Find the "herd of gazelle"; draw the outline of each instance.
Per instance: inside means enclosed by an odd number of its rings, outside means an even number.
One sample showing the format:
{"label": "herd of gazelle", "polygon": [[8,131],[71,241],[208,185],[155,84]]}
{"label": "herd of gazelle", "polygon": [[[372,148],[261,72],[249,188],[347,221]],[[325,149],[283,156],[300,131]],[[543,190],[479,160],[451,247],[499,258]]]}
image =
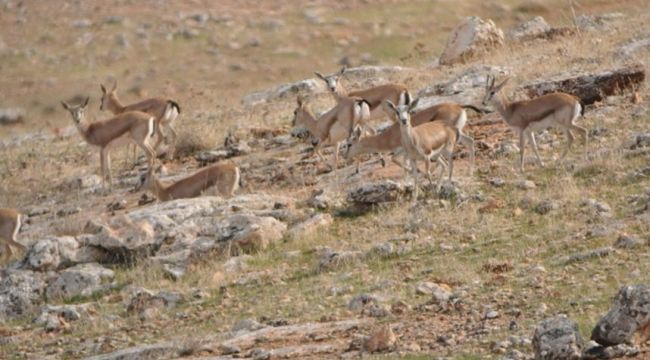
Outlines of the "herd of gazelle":
{"label": "herd of gazelle", "polygon": [[[470,175],[474,167],[475,154],[474,140],[463,132],[467,119],[466,109],[482,112],[474,106],[451,103],[440,104],[416,111],[419,99],[413,100],[405,85],[387,84],[360,91],[347,92],[340,81],[346,69],[342,69],[337,73],[327,76],[316,73],[326,84],[337,104],[317,119],[299,96],[292,125],[307,128],[311,135],[315,153],[323,160],[320,148],[327,144],[335,145],[333,165],[337,169],[340,144],[346,142],[345,159],[368,153],[393,152],[393,161],[412,174],[414,181],[414,199],[417,199],[418,160],[424,162],[426,175],[432,184],[431,164],[434,160],[442,169],[438,185],[444,176],[444,167],[448,168],[450,181],[453,173],[453,153],[456,143],[460,142],[470,149]],[[221,196],[232,196],[239,184],[240,170],[235,164],[228,162],[213,164],[170,184],[164,184],[155,176],[154,167],[158,147],[163,139],[163,127],[173,139],[170,155],[172,159],[177,136],[172,124],[180,113],[180,107],[175,101],[163,98],[153,98],[125,106],[118,99],[115,84],[110,92],[101,84],[102,95],[100,109],[112,112],[114,116],[105,120],[90,123],[84,118],[89,99],[78,105],[72,105],[62,102],[63,107],[69,111],[78,130],[88,144],[99,147],[102,179],[105,188],[106,176],[111,187],[110,152],[112,148],[134,143],[144,151],[148,161],[148,171],[140,178],[140,187],[151,192],[161,201],[198,196],[213,186]],[[495,85],[495,78],[488,76],[482,105],[491,104],[507,124],[519,138],[520,157],[519,168],[523,173],[525,148],[530,142],[539,165],[544,166],[537,148],[534,132],[551,127],[560,127],[569,140],[560,160],[565,158],[574,141],[573,130],[584,138],[584,151],[586,156],[588,140],[588,130],[574,123],[584,112],[584,106],[577,97],[564,93],[552,93],[529,100],[510,102],[501,91],[509,79]],[[16,240],[21,224],[21,215],[15,209],[0,209],[0,239],[4,247],[3,256],[12,256],[11,246],[24,249]],[[369,122],[387,115],[398,122],[377,135]],[[409,166],[397,160],[399,154],[403,155]],[[368,130],[372,135],[362,136],[361,129]]]}

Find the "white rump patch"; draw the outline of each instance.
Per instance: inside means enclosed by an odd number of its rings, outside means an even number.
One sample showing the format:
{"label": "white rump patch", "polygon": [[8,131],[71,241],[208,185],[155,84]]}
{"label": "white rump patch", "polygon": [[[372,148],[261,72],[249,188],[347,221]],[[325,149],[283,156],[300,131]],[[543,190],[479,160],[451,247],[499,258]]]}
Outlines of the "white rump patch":
{"label": "white rump patch", "polygon": [[456,127],[462,134],[462,130],[465,126],[467,121],[467,114],[465,110],[463,109],[462,109],[458,118],[456,121]]}
{"label": "white rump patch", "polygon": [[148,130],[147,137],[149,138],[154,136],[155,130],[155,117],[150,117],[148,121]]}
{"label": "white rump patch", "polygon": [[580,116],[582,109],[582,105],[578,102],[576,102],[576,104],[574,108],[574,111],[571,123],[572,123]]}

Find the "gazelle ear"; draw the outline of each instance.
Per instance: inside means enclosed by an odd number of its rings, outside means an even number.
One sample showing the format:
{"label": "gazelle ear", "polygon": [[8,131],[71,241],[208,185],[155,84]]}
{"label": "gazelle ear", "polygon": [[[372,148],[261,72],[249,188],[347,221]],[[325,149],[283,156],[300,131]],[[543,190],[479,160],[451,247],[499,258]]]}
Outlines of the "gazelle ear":
{"label": "gazelle ear", "polygon": [[420,100],[420,98],[416,98],[415,100],[411,101],[411,103],[409,105],[409,111],[413,111],[417,106]]}
{"label": "gazelle ear", "polygon": [[304,98],[301,96],[297,96],[296,101],[298,106],[301,107],[302,107],[302,106],[304,102]]}
{"label": "gazelle ear", "polygon": [[347,69],[346,66],[343,66],[340,70],[338,74],[339,76],[344,74]]}
{"label": "gazelle ear", "polygon": [[491,76],[488,74],[486,77],[486,80],[485,87],[487,91],[490,87]]}
{"label": "gazelle ear", "polygon": [[391,109],[395,112],[397,113],[398,111],[395,105],[389,100],[385,100],[385,104]]}
{"label": "gazelle ear", "polygon": [[103,84],[100,84],[100,87],[103,94],[106,94],[107,90],[106,92],[106,89]]}
{"label": "gazelle ear", "polygon": [[86,97],[86,98],[83,104],[82,103],[82,108],[84,108],[88,105],[89,101],[89,97]]}
{"label": "gazelle ear", "polygon": [[64,109],[68,110],[69,111],[71,110],[69,105],[64,101],[61,101],[61,103]]}
{"label": "gazelle ear", "polygon": [[111,91],[112,92],[116,91],[117,89],[117,80],[115,80],[113,87]]}
{"label": "gazelle ear", "polygon": [[315,75],[319,78],[325,81],[326,81],[326,79],[322,74],[318,72],[314,72]]}

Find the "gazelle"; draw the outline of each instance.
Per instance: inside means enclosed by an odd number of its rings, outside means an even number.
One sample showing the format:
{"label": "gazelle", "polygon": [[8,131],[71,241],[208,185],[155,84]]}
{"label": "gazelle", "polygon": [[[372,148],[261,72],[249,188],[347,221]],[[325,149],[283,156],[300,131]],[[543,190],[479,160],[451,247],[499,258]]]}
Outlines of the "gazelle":
{"label": "gazelle", "polygon": [[21,214],[14,209],[4,208],[0,208],[0,242],[4,244],[3,256],[7,259],[11,258],[12,254],[11,245],[21,250],[25,250],[25,246],[17,242],[16,238],[22,224],[21,221]]}
{"label": "gazelle", "polygon": [[117,82],[115,82],[112,89],[109,91],[101,84],[102,95],[100,107],[102,111],[108,110],[115,115],[130,111],[142,111],[155,117],[156,121],[156,132],[157,138],[153,147],[156,151],[163,139],[163,128],[168,132],[172,139],[171,148],[169,157],[173,159],[177,140],[177,134],[172,125],[175,120],[180,114],[180,108],[177,102],[166,98],[159,97],[151,98],[135,103],[128,105],[123,105],[117,95]]}
{"label": "gazelle", "polygon": [[150,192],[160,201],[167,201],[176,199],[197,197],[209,188],[215,186],[218,193],[225,197],[231,197],[238,188],[240,179],[240,170],[236,165],[230,162],[221,162],[204,168],[197,171],[191,175],[170,184],[164,184],[157,178],[152,169],[142,175],[139,188],[142,188]]}
{"label": "gazelle", "polygon": [[321,145],[335,144],[333,170],[338,169],[338,154],[341,142],[349,138],[355,128],[366,122],[369,116],[369,107],[366,101],[360,98],[344,97],[340,98],[336,107],[332,109],[318,119],[316,119],[311,111],[299,96],[296,101],[298,106],[294,113],[294,118],[292,124],[294,127],[299,126],[307,128],[316,142],[314,151],[321,160],[325,160],[320,152]]}
{"label": "gazelle", "polygon": [[[388,107],[394,111],[398,118],[400,129],[402,146],[409,160],[411,170],[414,180],[414,200],[417,200],[418,191],[417,176],[417,160],[423,160],[425,163],[425,170],[430,183],[433,183],[431,172],[431,161],[435,160],[439,165],[443,165],[440,156],[442,155],[447,156],[449,172],[449,179],[451,182],[453,171],[453,150],[458,137],[458,129],[452,126],[449,126],[442,121],[437,121],[425,123],[415,127],[411,125],[411,113],[417,105],[419,98],[409,104],[396,106],[389,100],[385,100]],[[438,186],[444,175],[444,169],[441,173]]]}
{"label": "gazelle", "polygon": [[108,175],[109,184],[109,188],[112,188],[112,180],[110,154],[111,148],[125,145],[134,142],[143,149],[148,159],[149,168],[151,169],[155,160],[155,154],[152,144],[156,126],[155,121],[155,117],[140,111],[131,111],[125,112],[111,118],[99,122],[88,123],[85,117],[85,112],[89,99],[88,97],[83,104],[74,106],[69,105],[65,102],[61,102],[64,108],[69,111],[76,126],[79,132],[88,144],[100,147],[100,157],[102,181],[103,188],[106,189],[105,183],[106,175]]}
{"label": "gazelle", "polygon": [[572,145],[574,137],[570,130],[578,131],[584,139],[584,151],[586,156],[588,141],[588,132],[585,128],[575,124],[576,119],[584,113],[584,107],[581,103],[579,98],[569,94],[558,92],[545,95],[529,100],[511,102],[500,92],[510,78],[507,78],[495,87],[495,78],[488,76],[486,84],[486,91],[483,101],[484,106],[491,103],[500,114],[508,126],[519,136],[520,158],[520,171],[524,173],[524,158],[526,142],[530,141],[537,160],[540,166],[545,166],[538,151],[534,132],[556,126],[561,128],[568,139],[568,143],[562,155],[560,160],[564,159]]}
{"label": "gazelle", "polygon": [[411,95],[405,85],[397,84],[386,84],[366,89],[349,92],[345,89],[340,80],[346,69],[344,66],[339,72],[325,76],[318,72],[314,74],[325,82],[331,94],[337,99],[343,96],[360,97],[368,102],[370,109],[370,115],[369,120],[377,119],[389,114],[383,107],[385,100],[389,100],[395,104],[400,105],[411,103]]}
{"label": "gazelle", "polygon": [[[458,141],[469,147],[470,163],[470,175],[473,174],[473,170],[475,161],[475,149],[474,140],[469,136],[465,135],[462,131],[467,121],[467,115],[465,109],[471,109],[482,114],[483,111],[471,105],[461,105],[454,103],[443,103],[420,110],[411,117],[411,126],[415,127],[425,123],[436,121],[442,121],[448,126],[458,129],[459,136]],[[404,169],[403,163],[399,162],[396,157],[399,153],[403,153],[405,160],[407,156],[402,149],[400,124],[396,123],[380,134],[361,138],[360,133],[356,132],[347,145],[345,158],[349,159],[362,154],[378,152],[399,151],[392,156],[392,161]]]}

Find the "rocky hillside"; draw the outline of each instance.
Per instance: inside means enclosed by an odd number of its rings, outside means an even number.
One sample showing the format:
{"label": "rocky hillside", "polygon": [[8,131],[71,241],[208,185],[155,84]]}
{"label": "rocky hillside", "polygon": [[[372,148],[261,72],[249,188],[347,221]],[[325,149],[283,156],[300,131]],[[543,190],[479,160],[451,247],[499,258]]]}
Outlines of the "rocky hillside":
{"label": "rocky hillside", "polygon": [[[650,136],[646,63],[650,52],[649,11],[643,1],[610,2],[516,1],[311,1],[300,7],[268,1],[190,1],[21,2],[0,0],[0,88],[0,207],[17,207],[28,218],[17,239],[28,249],[2,264],[0,275],[0,359],[282,359],[376,358],[527,359],[647,359],[650,355]],[[374,155],[362,156],[359,174],[351,160],[335,171],[312,154],[311,145],[291,123],[299,94],[319,113],[334,103],[312,71],[334,72],[343,64],[349,67],[344,80],[349,90],[390,82],[405,83],[423,107],[450,101],[480,106],[487,75],[512,78],[506,90],[511,99],[524,99],[555,91],[571,92],[587,105],[585,115],[577,121],[590,131],[586,155],[579,137],[564,162],[557,161],[568,141],[560,130],[541,131],[537,137],[545,167],[527,156],[525,175],[517,171],[518,141],[497,113],[471,114],[465,132],[477,142],[477,165],[470,176],[467,148],[457,147],[454,179],[439,188],[427,187],[413,200],[412,180],[397,166]],[[143,155],[134,163],[124,150],[113,151],[114,191],[102,191],[97,150],[85,144],[58,103],[61,99],[75,103],[91,95],[90,118],[101,119],[98,82],[115,82],[125,102],[159,94],[180,102],[178,160],[161,159],[164,180],[176,179],[205,165],[226,159],[240,166],[243,185],[231,199],[210,196],[159,203],[136,188],[147,165]],[[327,161],[333,148],[324,148]]]}

